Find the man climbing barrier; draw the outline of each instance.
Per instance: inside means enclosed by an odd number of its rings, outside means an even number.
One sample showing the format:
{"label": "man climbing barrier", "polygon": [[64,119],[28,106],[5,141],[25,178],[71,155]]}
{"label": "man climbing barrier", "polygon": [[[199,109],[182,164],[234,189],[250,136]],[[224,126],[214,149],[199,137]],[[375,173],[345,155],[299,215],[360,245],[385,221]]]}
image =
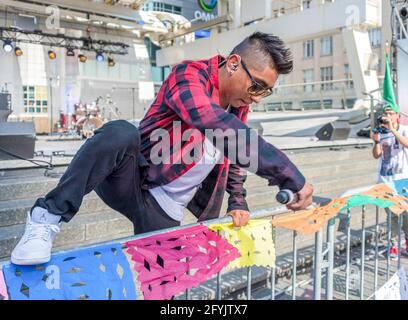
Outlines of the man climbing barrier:
{"label": "man climbing barrier", "polygon": [[[227,214],[231,216],[236,227],[246,225],[250,217],[244,185],[247,176],[241,168],[245,168],[268,180],[270,185],[277,185],[281,189],[291,189],[296,195],[296,200],[287,207],[293,210],[303,209],[311,204],[313,189],[293,163],[279,150],[257,135],[245,124],[251,103],[256,103],[272,93],[272,89],[280,74],[289,74],[293,68],[292,54],[280,38],[270,34],[256,32],[238,44],[227,58],[216,56],[208,60],[186,61],[174,67],[138,128],[123,120],[112,121],[97,130],[92,138],[86,141],[76,154],[57,186],[44,197],[37,199],[27,216],[27,222],[24,234],[12,253],[11,260],[14,264],[28,265],[44,263],[50,261],[52,244],[62,222],[69,222],[79,210],[84,196],[94,190],[108,206],[124,215],[133,223],[135,234],[181,225],[184,209],[188,208],[200,221],[219,217],[225,190],[229,193]],[[216,130],[229,134],[220,140],[228,142],[222,147],[205,133]],[[168,145],[157,139],[157,132],[168,133]],[[182,138],[188,130],[192,130],[190,136],[195,139],[173,139],[178,135]],[[250,153],[250,163],[244,162],[238,155],[243,153],[246,157]],[[196,150],[192,162],[189,156],[191,152]],[[176,122],[179,130],[175,136]],[[162,148],[157,152],[159,143]]]}

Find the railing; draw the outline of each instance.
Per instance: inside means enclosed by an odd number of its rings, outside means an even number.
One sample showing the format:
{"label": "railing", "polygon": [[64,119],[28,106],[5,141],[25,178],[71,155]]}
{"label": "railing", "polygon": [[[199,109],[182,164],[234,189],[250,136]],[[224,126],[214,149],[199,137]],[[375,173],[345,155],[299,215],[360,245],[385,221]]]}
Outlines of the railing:
{"label": "railing", "polygon": [[[345,283],[343,295],[337,298],[350,299],[351,280],[356,280],[355,274],[351,275],[352,267],[352,254],[357,252],[353,248],[351,233],[351,210],[344,213],[340,213],[332,219],[314,235],[313,265],[311,274],[304,281],[298,282],[298,254],[301,249],[299,245],[299,234],[295,231],[290,231],[292,235],[292,249],[291,284],[278,291],[276,287],[278,276],[280,256],[276,260],[276,266],[269,269],[270,293],[268,299],[274,300],[288,291],[293,300],[298,299],[298,289],[313,282],[313,299],[318,300],[322,299],[322,280],[325,279],[325,299],[330,300],[334,299],[334,275],[345,269],[344,279]],[[372,299],[380,285],[379,278],[379,260],[380,256],[379,243],[381,235],[380,209],[375,206],[374,245],[374,268],[372,276],[374,281],[373,290],[367,295],[365,291],[366,271],[367,214],[367,206],[361,206],[361,229],[357,231],[360,233],[361,239],[358,285],[359,299]],[[278,205],[251,213],[252,220],[278,216],[288,211],[284,205]],[[387,253],[385,279],[384,283],[390,278],[391,270],[391,261],[389,253],[391,246],[391,212],[387,210],[387,219],[386,236],[387,244],[386,249]],[[140,239],[173,231],[192,226],[197,224],[192,224],[179,227],[165,229],[105,243],[106,244],[125,243],[131,240]],[[339,246],[336,248],[335,225],[335,221],[340,218],[346,222],[345,232],[346,236],[345,241],[340,241]],[[248,267],[246,271],[246,297],[249,301],[252,297],[252,267]],[[398,219],[398,249],[397,270],[401,265],[401,243],[402,213]],[[215,298],[220,301],[223,297],[221,285],[224,273],[220,272],[215,278],[216,284]],[[216,223],[231,223],[231,217],[224,217],[203,222],[204,226]],[[345,250],[345,264],[336,267],[335,262],[336,249],[337,255]],[[191,300],[191,290],[186,290],[185,295],[177,298]],[[276,241],[276,228],[272,226],[273,238],[276,249],[280,246]],[[102,244],[98,243],[87,247],[92,248]],[[324,240],[324,229],[326,229],[326,240]],[[8,263],[2,262],[0,268]]]}

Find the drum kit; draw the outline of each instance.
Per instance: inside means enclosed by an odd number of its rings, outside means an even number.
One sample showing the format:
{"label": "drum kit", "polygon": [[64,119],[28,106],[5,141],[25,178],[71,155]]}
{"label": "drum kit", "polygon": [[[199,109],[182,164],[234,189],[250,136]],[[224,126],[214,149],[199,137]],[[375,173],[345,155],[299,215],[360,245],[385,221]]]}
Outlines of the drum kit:
{"label": "drum kit", "polygon": [[84,104],[80,103],[75,105],[75,115],[77,120],[75,125],[76,131],[78,134],[85,138],[89,138],[93,136],[95,130],[101,127],[103,123],[100,112],[100,109],[97,103],[93,102],[92,104]]}
{"label": "drum kit", "polygon": [[[120,113],[116,105],[108,94],[105,99],[104,98],[100,96],[90,104],[81,103],[81,102],[74,105],[75,110],[75,114],[64,114],[61,110],[60,114],[60,118],[57,125],[57,131],[62,135],[75,135],[87,139],[94,135],[94,131],[101,127],[105,123],[112,120],[119,119]],[[106,103],[100,107],[100,101],[104,99]]]}

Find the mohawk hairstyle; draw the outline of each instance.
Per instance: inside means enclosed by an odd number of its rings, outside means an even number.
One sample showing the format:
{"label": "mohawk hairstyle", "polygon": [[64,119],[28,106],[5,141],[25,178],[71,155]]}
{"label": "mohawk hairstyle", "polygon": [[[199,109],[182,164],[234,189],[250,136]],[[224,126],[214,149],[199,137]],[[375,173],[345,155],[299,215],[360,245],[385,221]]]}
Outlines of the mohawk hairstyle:
{"label": "mohawk hairstyle", "polygon": [[240,43],[232,50],[231,54],[237,54],[243,57],[248,57],[261,55],[265,58],[264,62],[269,63],[276,69],[279,74],[287,74],[293,71],[293,57],[291,51],[279,37],[272,34],[268,34],[260,32],[255,32]]}

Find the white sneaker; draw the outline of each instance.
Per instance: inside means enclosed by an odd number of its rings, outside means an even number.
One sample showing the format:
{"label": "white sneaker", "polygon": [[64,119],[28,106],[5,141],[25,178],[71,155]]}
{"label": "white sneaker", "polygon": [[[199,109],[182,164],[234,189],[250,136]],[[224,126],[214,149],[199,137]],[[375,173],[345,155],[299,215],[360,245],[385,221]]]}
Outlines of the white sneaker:
{"label": "white sneaker", "polygon": [[40,219],[33,220],[32,215],[28,211],[25,232],[17,245],[14,249],[11,255],[11,263],[18,265],[35,265],[49,262],[51,258],[52,243],[56,235],[60,230],[61,223],[56,222],[55,218],[51,223],[49,218],[47,221],[46,217],[50,215],[56,217],[46,210],[36,206],[33,210],[33,217],[35,216],[41,215]]}

